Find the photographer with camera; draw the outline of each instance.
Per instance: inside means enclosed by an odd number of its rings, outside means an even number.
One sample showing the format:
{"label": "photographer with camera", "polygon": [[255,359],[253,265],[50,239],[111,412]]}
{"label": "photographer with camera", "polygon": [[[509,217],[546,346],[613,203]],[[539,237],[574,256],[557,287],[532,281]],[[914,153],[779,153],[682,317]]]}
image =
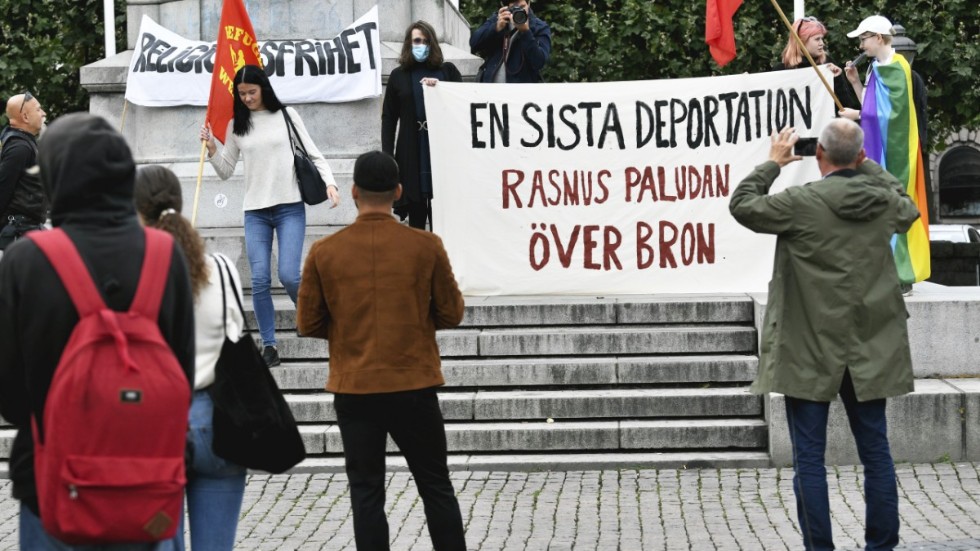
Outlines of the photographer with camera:
{"label": "photographer with camera", "polygon": [[892,235],[907,231],[920,214],[898,180],[873,161],[866,160],[862,127],[842,117],[829,123],[821,134],[814,152],[823,179],[770,195],[769,190],[785,165],[802,158],[793,150],[799,138],[789,127],[773,135],[769,158],[742,181],[732,195],[729,209],[736,220],[750,231],[777,235],[774,264],[762,332],[759,370],[750,391],[758,394],[783,393],[795,469],[793,486],[805,550],[834,549],[825,460],[829,404],[840,396],[864,467],[867,549],[893,549],[899,542],[899,516],[896,476],[887,433],[886,399],[913,392],[913,375],[905,309],[891,247]]}
{"label": "photographer with camera", "polygon": [[471,36],[470,43],[472,53],[485,59],[477,76],[477,82],[516,83],[533,83],[542,81],[540,73],[549,60],[551,49],[551,34],[550,27],[535,15],[527,0],[502,0],[500,9],[489,17]]}

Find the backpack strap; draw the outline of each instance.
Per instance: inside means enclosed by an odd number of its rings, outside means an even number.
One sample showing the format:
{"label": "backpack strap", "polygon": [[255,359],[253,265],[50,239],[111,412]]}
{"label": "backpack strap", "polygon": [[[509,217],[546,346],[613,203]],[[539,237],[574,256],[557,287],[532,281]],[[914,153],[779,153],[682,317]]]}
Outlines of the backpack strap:
{"label": "backpack strap", "polygon": [[88,269],[71,240],[63,230],[58,227],[49,231],[28,233],[26,237],[32,240],[45,255],[55,270],[74,304],[80,318],[87,316],[105,308],[105,303],[94,282]]}
{"label": "backpack strap", "polygon": [[132,303],[128,312],[138,313],[154,321],[158,319],[163,295],[172,259],[173,239],[168,233],[150,228],[144,228],[146,239],[146,244],[143,263],[138,286]]}

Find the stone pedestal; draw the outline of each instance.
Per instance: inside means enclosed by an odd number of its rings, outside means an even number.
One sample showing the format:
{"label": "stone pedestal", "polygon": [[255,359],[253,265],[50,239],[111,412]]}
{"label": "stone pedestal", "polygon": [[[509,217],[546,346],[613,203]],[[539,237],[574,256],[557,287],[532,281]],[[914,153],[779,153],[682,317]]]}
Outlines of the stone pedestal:
{"label": "stone pedestal", "polygon": [[[206,108],[189,106],[154,108],[126,105],[123,121],[127,72],[143,14],[148,15],[163,26],[188,38],[210,41],[216,38],[222,0],[129,0],[127,6],[127,33],[129,50],[81,68],[81,82],[90,94],[90,111],[120,126],[139,164],[163,164],[176,171],[184,185],[185,214],[189,216],[194,197],[201,146],[197,138]],[[405,30],[413,21],[423,19],[435,26],[446,60],[458,66],[465,80],[473,80],[482,60],[469,53],[469,25],[451,0],[249,0],[246,4],[256,33],[260,39],[311,38],[331,38],[377,4],[380,14],[383,84],[396,65]],[[331,104],[323,103],[296,105],[313,139],[330,162],[346,201],[339,210],[319,206],[308,209],[308,225],[346,225],[354,219],[355,211],[349,198],[350,174],[354,158],[364,151],[380,148],[380,114],[382,97],[351,102]],[[221,181],[207,164],[204,169],[198,220],[198,227],[241,227],[244,186],[240,172],[227,181]]]}

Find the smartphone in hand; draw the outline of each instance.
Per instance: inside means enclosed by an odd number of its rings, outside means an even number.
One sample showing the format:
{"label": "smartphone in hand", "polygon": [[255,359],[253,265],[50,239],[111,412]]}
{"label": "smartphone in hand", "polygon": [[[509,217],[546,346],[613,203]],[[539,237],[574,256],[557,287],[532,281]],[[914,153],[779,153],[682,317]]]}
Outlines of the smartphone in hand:
{"label": "smartphone in hand", "polygon": [[809,138],[800,138],[794,145],[794,154],[801,156],[815,156],[818,138],[814,137]]}

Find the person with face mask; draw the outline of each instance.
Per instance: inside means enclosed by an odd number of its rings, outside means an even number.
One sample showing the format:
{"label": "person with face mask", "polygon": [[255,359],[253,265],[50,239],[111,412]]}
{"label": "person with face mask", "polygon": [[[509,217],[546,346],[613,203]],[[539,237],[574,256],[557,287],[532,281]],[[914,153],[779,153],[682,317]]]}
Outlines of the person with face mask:
{"label": "person with face mask", "polygon": [[389,78],[383,102],[382,115],[382,150],[396,158],[399,168],[403,194],[394,206],[394,211],[403,220],[407,217],[411,227],[425,229],[427,220],[431,229],[431,201],[433,197],[430,150],[422,85],[435,86],[439,80],[462,82],[461,74],[453,64],[445,61],[433,27],[427,22],[420,20],[411,24],[406,31],[398,67],[393,70]]}

